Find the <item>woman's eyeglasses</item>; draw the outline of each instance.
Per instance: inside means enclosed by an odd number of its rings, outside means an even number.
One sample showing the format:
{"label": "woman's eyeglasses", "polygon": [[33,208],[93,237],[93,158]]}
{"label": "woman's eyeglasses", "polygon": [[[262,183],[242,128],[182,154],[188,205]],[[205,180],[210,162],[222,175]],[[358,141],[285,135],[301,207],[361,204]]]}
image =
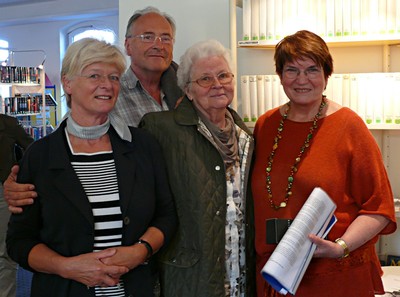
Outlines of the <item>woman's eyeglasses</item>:
{"label": "woman's eyeglasses", "polygon": [[314,79],[319,78],[321,73],[321,69],[317,67],[312,67],[308,68],[303,71],[300,70],[300,69],[293,67],[287,67],[287,68],[283,70],[283,76],[286,78],[290,79],[294,79],[296,78],[303,72],[306,77],[310,79]]}
{"label": "woman's eyeglasses", "polygon": [[207,88],[215,84],[215,81],[218,80],[218,81],[221,85],[225,85],[231,83],[235,75],[229,72],[223,72],[215,76],[205,75],[196,80],[190,81],[187,83],[191,83],[196,82],[199,86]]}

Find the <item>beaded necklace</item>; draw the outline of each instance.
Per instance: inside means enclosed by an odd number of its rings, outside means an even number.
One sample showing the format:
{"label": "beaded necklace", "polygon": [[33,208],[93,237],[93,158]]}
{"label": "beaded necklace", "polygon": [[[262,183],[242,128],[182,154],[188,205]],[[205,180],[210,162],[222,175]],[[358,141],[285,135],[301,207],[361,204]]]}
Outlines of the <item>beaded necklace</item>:
{"label": "beaded necklace", "polygon": [[317,123],[322,113],[323,109],[326,105],[325,97],[323,96],[317,113],[314,117],[314,119],[304,143],[301,147],[299,153],[295,159],[295,161],[291,168],[290,174],[288,178],[288,183],[284,200],[278,205],[273,201],[271,186],[271,174],[273,162],[278,146],[279,141],[282,137],[282,133],[284,129],[284,123],[288,116],[290,108],[290,102],[287,103],[287,108],[282,116],[277,132],[271,152],[268,158],[268,161],[266,169],[266,187],[268,194],[268,199],[270,203],[271,208],[277,210],[286,207],[289,199],[292,194],[291,190],[294,182],[294,176],[297,171],[303,155],[306,149],[310,146],[310,142],[312,138],[314,131],[318,128]]}

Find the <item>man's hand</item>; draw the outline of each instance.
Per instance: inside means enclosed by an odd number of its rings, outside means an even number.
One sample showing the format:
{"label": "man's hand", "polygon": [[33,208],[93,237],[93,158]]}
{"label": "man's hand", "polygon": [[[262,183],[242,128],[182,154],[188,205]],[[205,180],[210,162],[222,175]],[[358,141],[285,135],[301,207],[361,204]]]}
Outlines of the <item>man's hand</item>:
{"label": "man's hand", "polygon": [[18,165],[12,166],[11,172],[6,180],[3,185],[4,189],[4,195],[5,199],[9,206],[9,210],[13,213],[21,213],[23,210],[21,206],[33,204],[34,200],[37,196],[37,194],[34,190],[34,185],[30,184],[19,184],[16,182],[19,169]]}

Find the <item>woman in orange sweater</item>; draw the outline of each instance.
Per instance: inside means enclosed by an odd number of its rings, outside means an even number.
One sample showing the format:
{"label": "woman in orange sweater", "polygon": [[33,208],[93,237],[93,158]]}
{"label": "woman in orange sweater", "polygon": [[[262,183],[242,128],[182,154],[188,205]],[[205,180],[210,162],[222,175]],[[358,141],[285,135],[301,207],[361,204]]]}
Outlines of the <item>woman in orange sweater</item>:
{"label": "woman in orange sweater", "polygon": [[[380,277],[382,273],[375,249],[379,234],[389,234],[396,230],[392,190],[382,160],[381,154],[375,140],[362,120],[355,112],[334,102],[323,96],[328,80],[333,71],[333,61],[326,44],[319,36],[307,31],[300,31],[285,38],[276,46],[275,56],[276,72],[279,76],[289,102],[264,114],[258,121],[255,128],[256,150],[255,164],[252,179],[252,187],[255,203],[256,248],[257,252],[257,270],[260,271],[274,250],[277,244],[266,244],[266,219],[270,218],[293,219],[315,187],[322,187],[338,206],[335,213],[338,220],[330,232],[327,238],[323,239],[311,234],[308,239],[317,245],[314,256],[296,293],[296,297],[340,297],[353,296],[372,297],[377,293],[384,293]],[[258,297],[280,296],[258,273],[257,285]]]}

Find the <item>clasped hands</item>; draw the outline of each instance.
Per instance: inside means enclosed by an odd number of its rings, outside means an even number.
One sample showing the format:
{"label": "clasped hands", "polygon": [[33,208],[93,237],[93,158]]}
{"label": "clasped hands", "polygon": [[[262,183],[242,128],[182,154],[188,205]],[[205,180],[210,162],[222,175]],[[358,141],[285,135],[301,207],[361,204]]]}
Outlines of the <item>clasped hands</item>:
{"label": "clasped hands", "polygon": [[72,257],[65,258],[65,265],[63,265],[60,275],[65,278],[72,279],[89,287],[99,286],[103,287],[114,286],[118,284],[121,276],[142,263],[145,257],[145,253],[142,251],[138,251],[141,247],[135,245],[131,246],[110,248],[102,251],[84,254]]}

